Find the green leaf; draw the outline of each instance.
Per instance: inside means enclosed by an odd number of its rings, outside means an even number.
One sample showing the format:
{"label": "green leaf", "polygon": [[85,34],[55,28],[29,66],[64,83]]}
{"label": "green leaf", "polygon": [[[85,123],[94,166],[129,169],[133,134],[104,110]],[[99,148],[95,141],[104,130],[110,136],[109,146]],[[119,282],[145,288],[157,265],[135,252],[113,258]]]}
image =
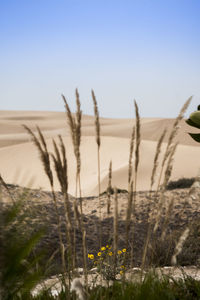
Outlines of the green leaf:
{"label": "green leaf", "polygon": [[200,129],[200,124],[199,126],[196,122],[195,124],[191,119],[187,119],[185,122],[189,125]]}
{"label": "green leaf", "polygon": [[189,134],[195,141],[200,143],[200,134],[196,134],[190,133]]}

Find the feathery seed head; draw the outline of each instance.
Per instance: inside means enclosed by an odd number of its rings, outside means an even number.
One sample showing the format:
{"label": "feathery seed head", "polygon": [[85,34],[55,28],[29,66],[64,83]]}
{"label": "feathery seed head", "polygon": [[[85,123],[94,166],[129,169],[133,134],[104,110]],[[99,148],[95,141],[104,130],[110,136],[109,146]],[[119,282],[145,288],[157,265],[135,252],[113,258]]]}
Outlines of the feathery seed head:
{"label": "feathery seed head", "polygon": [[95,122],[96,130],[96,141],[99,148],[100,146],[100,127],[99,114],[96,98],[93,90],[90,92],[92,93],[92,97],[94,106]]}

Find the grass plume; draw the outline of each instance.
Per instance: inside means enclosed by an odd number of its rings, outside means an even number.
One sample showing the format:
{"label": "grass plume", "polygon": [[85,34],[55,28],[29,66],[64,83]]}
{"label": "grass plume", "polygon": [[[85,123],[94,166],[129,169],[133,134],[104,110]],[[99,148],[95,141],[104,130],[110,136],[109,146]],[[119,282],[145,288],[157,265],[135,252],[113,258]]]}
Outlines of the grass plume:
{"label": "grass plume", "polygon": [[133,153],[134,147],[135,131],[135,126],[133,126],[132,131],[130,143],[129,157],[128,172],[128,185],[130,184],[132,176],[132,170],[133,166],[132,165]]}
{"label": "grass plume", "polygon": [[101,187],[100,180],[101,182],[100,175],[100,147],[101,143],[100,134],[100,127],[99,112],[96,97],[93,90],[91,91],[93,103],[94,108],[95,122],[96,135],[97,151],[97,155],[98,173],[98,189],[99,207],[99,244],[100,248],[101,246],[102,240],[101,242],[102,236],[102,224],[101,207],[101,202],[100,197],[101,191]]}
{"label": "grass plume", "polygon": [[155,177],[158,165],[158,161],[159,155],[161,151],[162,142],[163,142],[165,136],[167,131],[166,128],[165,128],[158,141],[156,151],[154,158],[154,160],[152,172],[151,178],[150,191],[151,191],[155,181]]}
{"label": "grass plume", "polygon": [[53,173],[52,172],[50,162],[50,157],[44,137],[39,127],[37,127],[37,130],[39,137],[38,139],[37,137],[31,129],[25,125],[23,125],[23,126],[31,137],[33,142],[36,146],[38,149],[42,163],[43,163],[44,170],[48,178],[50,183],[53,200],[54,205],[57,218],[57,227],[59,239],[60,250],[62,262],[63,270],[63,274],[66,273],[66,269],[65,256],[64,246],[61,231],[61,223],[60,214],[59,216],[57,201],[54,189]]}
{"label": "grass plume", "polygon": [[167,145],[162,162],[161,166],[161,170],[158,182],[157,190],[159,189],[163,172],[164,167],[165,163],[167,160],[170,154],[170,148],[173,143],[176,136],[178,132],[179,128],[179,124],[182,119],[183,119],[185,111],[186,111],[192,99],[192,97],[188,97],[190,98],[185,102],[178,115],[174,122],[171,132],[169,136]]}
{"label": "grass plume", "polygon": [[141,131],[140,118],[139,113],[138,106],[135,100],[134,101],[135,111],[136,117],[136,121],[135,136],[136,140],[135,157],[135,171],[134,188],[134,192],[136,192],[137,176],[138,167],[139,163],[139,150],[141,139]]}
{"label": "grass plume", "polygon": [[96,133],[96,142],[99,148],[101,143],[100,136],[100,126],[99,113],[96,97],[93,90],[91,91],[92,95],[92,98],[94,106],[95,123]]}

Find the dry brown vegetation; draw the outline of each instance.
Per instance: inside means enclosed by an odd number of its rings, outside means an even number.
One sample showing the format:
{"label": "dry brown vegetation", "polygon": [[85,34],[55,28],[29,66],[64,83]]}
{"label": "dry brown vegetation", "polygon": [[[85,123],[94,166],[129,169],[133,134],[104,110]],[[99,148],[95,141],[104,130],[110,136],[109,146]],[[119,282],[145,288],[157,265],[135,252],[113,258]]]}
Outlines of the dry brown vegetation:
{"label": "dry brown vegetation", "polygon": [[[75,276],[75,270],[79,265],[83,266],[86,286],[88,269],[90,265],[87,254],[96,251],[103,245],[108,244],[113,246],[114,262],[114,271],[116,267],[117,250],[123,247],[127,249],[125,260],[126,266],[141,266],[142,270],[146,267],[152,265],[177,264],[177,257],[181,252],[193,228],[189,222],[193,217],[194,211],[188,215],[188,220],[182,218],[187,208],[187,203],[181,199],[177,202],[178,198],[184,191],[179,194],[171,191],[170,198],[167,190],[173,166],[173,160],[177,145],[174,140],[179,128],[178,126],[192,98],[187,100],[176,119],[168,140],[164,156],[160,160],[160,151],[166,132],[166,128],[160,137],[157,145],[152,173],[150,190],[144,194],[137,192],[137,175],[140,159],[140,145],[141,138],[139,110],[136,101],[134,101],[136,120],[136,124],[133,128],[130,140],[130,149],[127,187],[128,191],[121,196],[118,192],[117,187],[114,187],[114,195],[112,195],[112,161],[108,169],[108,186],[107,193],[101,195],[100,175],[101,171],[100,160],[100,149],[101,145],[99,113],[95,95],[92,90],[92,98],[94,106],[97,150],[98,198],[98,208],[98,213],[91,212],[89,216],[84,213],[84,207],[90,201],[96,201],[96,198],[83,198],[81,191],[81,156],[80,152],[81,138],[81,127],[82,113],[78,90],[76,90],[76,100],[77,110],[75,114],[72,113],[65,97],[63,96],[66,111],[66,115],[70,128],[76,162],[76,185],[75,198],[68,195],[68,172],[66,152],[62,137],[59,135],[59,144],[53,139],[54,153],[49,153],[42,131],[37,127],[37,134],[24,125],[24,127],[31,137],[40,154],[40,158],[51,187],[51,195],[47,195],[52,201],[52,205],[40,202],[39,207],[46,207],[46,217],[50,227],[56,224],[57,232],[53,238],[54,251],[57,247],[55,241],[58,240],[63,277],[67,273],[70,280]],[[60,185],[61,193],[54,192],[53,166]],[[160,176],[156,182],[155,174],[159,168]],[[119,199],[123,199],[123,208],[120,203]],[[50,209],[52,216],[48,216],[48,209]],[[143,199],[139,199],[142,194]],[[180,220],[180,225],[176,226]]]}

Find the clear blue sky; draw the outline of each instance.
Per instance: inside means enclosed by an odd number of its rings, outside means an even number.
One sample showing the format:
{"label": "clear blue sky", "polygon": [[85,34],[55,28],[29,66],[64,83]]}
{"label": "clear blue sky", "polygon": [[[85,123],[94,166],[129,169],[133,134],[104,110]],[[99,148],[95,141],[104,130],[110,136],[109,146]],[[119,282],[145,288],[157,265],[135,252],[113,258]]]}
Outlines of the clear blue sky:
{"label": "clear blue sky", "polygon": [[193,101],[188,112],[195,110],[200,101],[200,0],[134,0],[130,1],[106,0],[93,1],[81,0],[0,0],[0,109],[9,110],[51,110],[60,111],[64,110],[61,93],[65,95],[74,110],[74,91],[78,86],[84,114],[93,114],[93,108],[90,92],[92,87],[96,94],[99,105],[101,116],[126,118],[134,115],[133,101],[134,97],[138,103],[141,116],[146,117],[175,117],[183,103],[190,95],[194,95]]}

